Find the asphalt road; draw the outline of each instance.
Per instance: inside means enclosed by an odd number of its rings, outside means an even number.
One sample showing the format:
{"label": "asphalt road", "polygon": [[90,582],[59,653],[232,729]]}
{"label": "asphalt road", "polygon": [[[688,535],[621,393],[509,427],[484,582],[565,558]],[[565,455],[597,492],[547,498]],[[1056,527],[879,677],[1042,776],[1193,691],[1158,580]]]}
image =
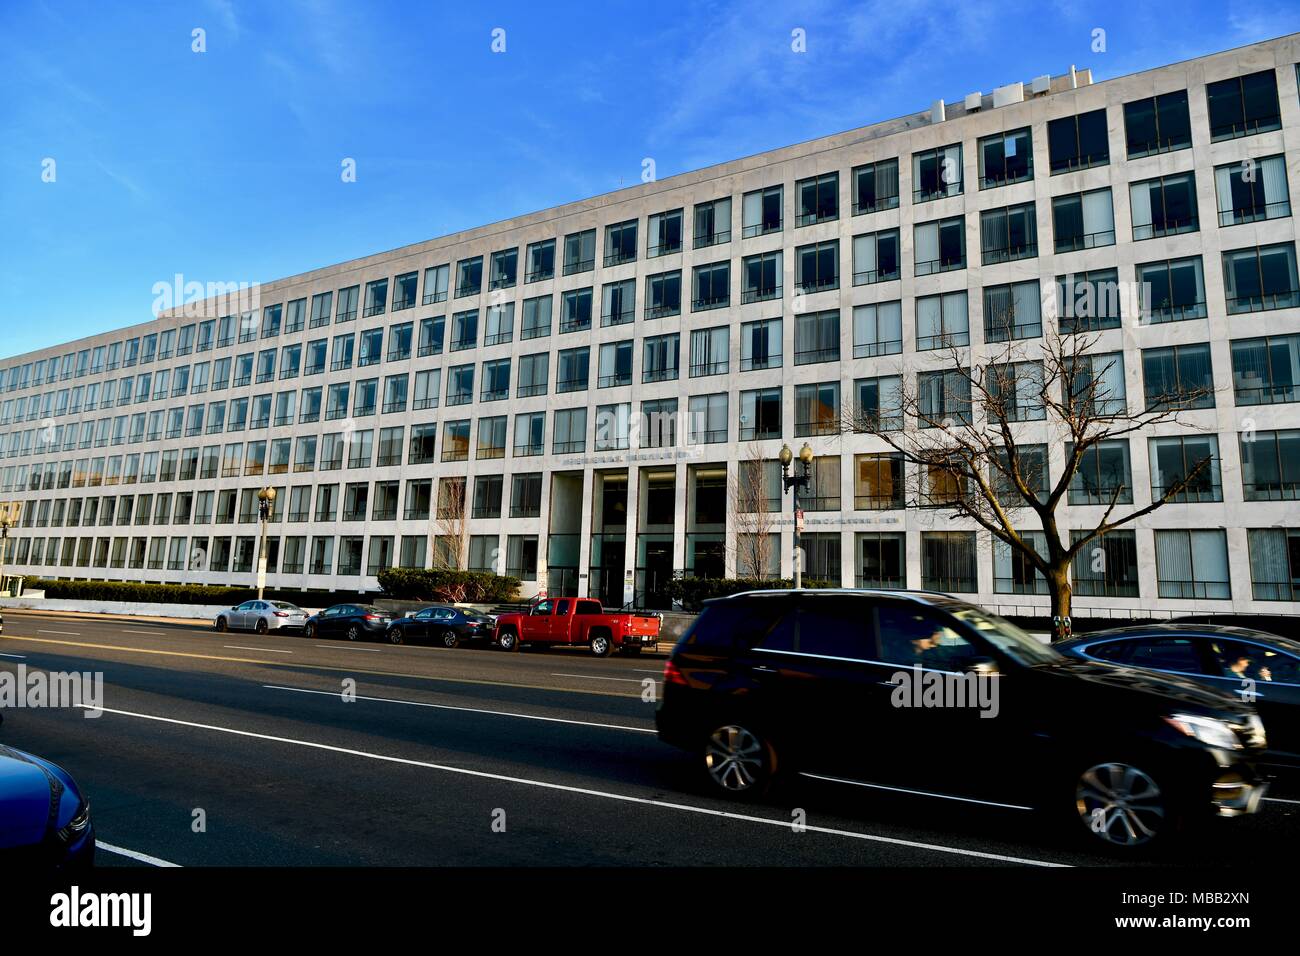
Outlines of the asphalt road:
{"label": "asphalt road", "polygon": [[[1071,843],[1024,813],[805,782],[779,803],[737,805],[707,795],[687,757],[654,737],[653,712],[663,662],[653,657],[594,659],[582,649],[507,654],[496,650],[353,644],[274,634],[266,637],[167,623],[8,611],[0,647],[0,668],[103,672],[105,713],[94,719],[72,709],[7,709],[0,740],[63,764],[90,797],[100,845],[99,865],[632,865],[1091,866],[1116,862]],[[1258,816],[1215,826],[1175,856],[1150,862],[1242,866],[1291,863],[1300,833],[1300,792],[1277,789]],[[806,828],[791,826],[801,812]]]}

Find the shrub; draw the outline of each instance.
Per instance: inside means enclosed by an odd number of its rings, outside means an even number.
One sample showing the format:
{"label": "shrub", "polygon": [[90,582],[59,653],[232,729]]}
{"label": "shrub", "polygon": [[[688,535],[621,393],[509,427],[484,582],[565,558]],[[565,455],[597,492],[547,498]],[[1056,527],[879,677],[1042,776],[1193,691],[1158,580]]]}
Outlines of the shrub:
{"label": "shrub", "polygon": [[[736,579],[714,578],[676,577],[665,586],[666,594],[676,602],[680,602],[684,610],[698,611],[706,600],[752,590],[788,589],[793,587],[793,579],[758,579],[742,578]],[[840,587],[837,582],[813,579],[803,579],[802,586],[811,589]]]}
{"label": "shrub", "polygon": [[503,603],[517,600],[521,581],[514,577],[498,575],[490,572],[437,569],[388,568],[378,572],[378,580],[387,597],[402,600],[484,603]]}

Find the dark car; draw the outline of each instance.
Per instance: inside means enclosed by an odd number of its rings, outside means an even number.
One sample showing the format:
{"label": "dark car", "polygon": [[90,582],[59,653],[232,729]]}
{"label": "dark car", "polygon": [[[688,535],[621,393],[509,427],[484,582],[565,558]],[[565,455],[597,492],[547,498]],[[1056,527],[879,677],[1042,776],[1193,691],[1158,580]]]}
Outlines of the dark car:
{"label": "dark car", "polygon": [[1268,766],[1300,771],[1300,641],[1245,627],[1169,623],[1126,627],[1096,632],[1058,643],[1056,648],[1069,656],[1178,675],[1231,695],[1255,706],[1267,732],[1269,750],[1260,760]]}
{"label": "dark car", "polygon": [[391,614],[371,605],[353,604],[340,604],[328,607],[307,619],[304,630],[305,636],[309,638],[328,638],[345,637],[352,642],[364,639],[378,639],[384,636],[392,619]]}
{"label": "dark car", "polygon": [[1196,819],[1254,813],[1267,785],[1253,763],[1265,745],[1260,720],[1246,704],[1181,679],[1068,658],[999,617],[946,595],[922,592],[818,590],[751,592],[711,601],[670,654],[656,718],[660,739],[694,753],[713,791],[736,798],[758,796],[779,780],[802,776],[842,784],[951,801],[1054,813],[1100,844],[1130,850],[1160,841]]}
{"label": "dark car", "polygon": [[392,644],[415,643],[436,643],[449,648],[453,648],[464,642],[491,642],[494,632],[496,618],[471,612],[449,605],[437,605],[422,608],[413,614],[392,620],[387,631],[387,638]]}
{"label": "dark car", "polygon": [[57,765],[38,757],[0,744],[0,860],[20,860],[44,867],[78,868],[92,865],[96,846],[88,803],[69,774]]}

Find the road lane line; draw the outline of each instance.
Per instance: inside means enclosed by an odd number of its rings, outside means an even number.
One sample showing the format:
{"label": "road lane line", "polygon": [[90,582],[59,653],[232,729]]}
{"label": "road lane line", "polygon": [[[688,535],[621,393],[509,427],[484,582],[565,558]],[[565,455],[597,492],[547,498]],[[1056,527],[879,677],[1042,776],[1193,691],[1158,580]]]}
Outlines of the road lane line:
{"label": "road lane line", "polygon": [[335,644],[327,645],[315,644],[314,647],[326,649],[347,649],[366,652],[378,653],[382,649],[376,648],[359,647],[351,644]]}
{"label": "road lane line", "polygon": [[[793,832],[791,821],[664,801],[495,773],[376,753],[315,742],[260,733],[160,716],[106,708],[101,712],[320,750],[384,762],[430,769],[465,776],[599,798],[618,802],[647,806],[772,826]],[[800,825],[800,830],[962,856],[1026,865],[1059,868],[1071,865],[907,840],[862,832],[823,827],[806,823]]]}
{"label": "road lane line", "polygon": [[136,860],[156,867],[171,868],[180,868],[180,865],[147,854],[106,843],[96,840],[96,848]]}
{"label": "road lane line", "polygon": [[559,677],[610,681],[627,682],[640,684],[643,683],[643,679],[633,679],[601,676],[555,673],[551,673],[550,676],[555,676]]}
{"label": "road lane line", "polygon": [[164,631],[160,628],[148,629],[143,629],[121,628],[120,630],[124,633],[145,634],[143,635],[155,636]]}
{"label": "road lane line", "polygon": [[224,648],[231,649],[242,649],[261,652],[289,654],[293,654],[293,651],[287,650],[259,647],[232,645],[223,645]]}
{"label": "road lane line", "polygon": [[[656,730],[652,728],[638,728],[629,726],[499,711],[477,708],[389,698],[362,696],[355,696],[350,699],[399,704],[447,710],[517,718],[584,726],[596,728],[612,729],[656,735]],[[341,692],[325,691],[278,685],[262,685],[264,689],[269,689],[326,696],[341,699]]]}
{"label": "road lane line", "polygon": [[0,639],[33,643],[116,651],[151,656],[165,656],[222,662],[241,663],[277,667],[291,667],[356,675],[360,674],[457,684],[465,684],[535,690],[563,693],[613,697],[626,699],[637,695],[621,692],[594,690],[577,690],[571,687],[488,680],[464,677],[449,677],[362,669],[305,662],[294,664],[282,661],[253,659],[224,655],[214,655],[162,649],[100,644],[89,642],[77,642],[10,634]]}
{"label": "road lane line", "polygon": [[38,633],[45,633],[62,635],[67,636],[80,636],[80,632],[76,632],[48,629],[38,629]]}

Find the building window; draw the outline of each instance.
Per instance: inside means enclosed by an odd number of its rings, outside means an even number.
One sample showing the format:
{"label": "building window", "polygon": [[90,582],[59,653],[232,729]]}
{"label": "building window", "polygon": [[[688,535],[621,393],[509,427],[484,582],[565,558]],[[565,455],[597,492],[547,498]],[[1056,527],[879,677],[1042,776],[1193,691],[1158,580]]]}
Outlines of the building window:
{"label": "building window", "polygon": [[491,257],[489,279],[489,288],[493,290],[512,288],[516,285],[517,280],[518,248],[511,248],[493,253]]}
{"label": "building window", "polygon": [[1245,136],[1282,128],[1278,100],[1275,73],[1272,69],[1207,84],[1206,89],[1209,123],[1212,142]]}
{"label": "building window", "polygon": [[840,427],[840,382],[795,385],[795,435],[799,437],[838,434]]}
{"label": "building window", "polygon": [[854,411],[854,431],[859,433],[881,431],[897,430],[903,427],[901,376],[894,375],[860,379],[855,382],[856,407]]}
{"label": "building window", "polygon": [[503,475],[480,475],[475,478],[473,503],[471,517],[476,518],[500,518],[501,514],[503,495]]}
{"label": "building window", "polygon": [[778,185],[744,194],[742,201],[742,237],[747,238],[781,231],[783,227],[783,187]]}
{"label": "building window", "polygon": [[1295,248],[1293,243],[1286,243],[1223,252],[1224,272],[1228,313],[1233,314],[1300,306],[1300,284],[1297,279]]}
{"label": "building window", "polygon": [[1105,108],[1081,114],[1052,120],[1048,122],[1048,139],[1050,168],[1052,175],[1109,163],[1108,133]]}
{"label": "building window", "polygon": [[855,586],[863,588],[902,589],[906,587],[906,560],[905,535],[901,533],[884,533],[869,532],[856,534],[855,539],[858,564]]}
{"label": "building window", "polygon": [[594,270],[595,246],[596,234],[594,228],[577,233],[570,234],[565,237],[564,253],[564,275],[571,275]]}
{"label": "building window", "polygon": [[901,301],[894,301],[855,306],[853,313],[853,358],[864,358],[901,353],[902,347],[901,320]]}
{"label": "building window", "polygon": [[556,410],[554,414],[554,429],[552,450],[554,454],[566,454],[585,452],[587,409],[583,408]]}
{"label": "building window", "polygon": [[1143,376],[1147,411],[1215,407],[1213,375],[1209,343],[1142,350]]}
{"label": "building window", "polygon": [[904,508],[904,465],[901,453],[856,455],[854,460],[855,464],[854,509],[859,510],[891,510]]}
{"label": "building window", "polygon": [[[1167,501],[1181,503],[1214,502],[1223,501],[1220,471],[1220,461],[1217,437],[1213,435],[1175,436],[1148,439],[1153,501],[1167,497]],[[1248,480],[1249,470],[1243,464],[1243,484]]]}
{"label": "building window", "polygon": [[511,359],[501,359],[483,363],[482,376],[482,390],[479,400],[485,402],[506,400],[509,396]]}
{"label": "building window", "polygon": [[804,226],[838,219],[838,173],[834,172],[798,181],[796,185],[796,199],[798,204],[797,225]]}
{"label": "building window", "polygon": [[[1093,539],[1078,552],[1073,560],[1072,577],[1075,594],[1079,596],[1100,597],[1139,597],[1136,532],[1124,529],[1111,531]],[[1085,532],[1072,532],[1072,544],[1077,543]]]}
{"label": "building window", "polygon": [[986,342],[997,342],[1040,337],[1042,332],[1040,284],[1037,279],[1032,281],[985,287],[983,291],[984,333]]}
{"label": "building window", "polygon": [[530,412],[515,415],[514,432],[514,457],[539,456],[544,453],[545,412]]}
{"label": "building window", "polygon": [[1024,204],[981,212],[981,238],[982,262],[986,265],[1037,256],[1037,242],[1035,206],[1033,202]]}
{"label": "building window", "polygon": [[[359,286],[353,286],[338,290],[335,318],[336,324],[352,321],[356,319],[359,294]],[[241,328],[241,341],[243,341],[243,334]]]}
{"label": "building window", "polygon": [[1103,269],[1057,276],[1057,309],[1059,317],[1059,328],[1062,335],[1118,328],[1122,322],[1121,308],[1122,290],[1119,285],[1117,269]]}
{"label": "building window", "polygon": [[638,431],[640,448],[671,448],[677,445],[677,426],[678,404],[676,397],[643,401],[641,407],[641,418]]}
{"label": "building window", "polygon": [[1293,334],[1234,340],[1231,344],[1235,401],[1238,406],[1281,403],[1300,400],[1300,335]]}
{"label": "building window", "polygon": [[1259,601],[1300,601],[1300,528],[1276,528],[1249,529],[1247,533],[1252,582],[1252,599]]}
{"label": "building window", "polygon": [[1215,183],[1220,227],[1290,216],[1289,188],[1284,156],[1276,155],[1257,159],[1249,158],[1215,168]]}
{"label": "building window", "polygon": [[476,450],[476,458],[481,460],[486,459],[497,459],[505,457],[506,443],[507,420],[506,416],[494,416],[479,419],[478,436]]}
{"label": "building window", "polygon": [[484,340],[484,347],[506,343],[513,341],[514,319],[514,302],[492,305],[487,309],[486,326]]}
{"label": "building window", "polygon": [[674,210],[649,216],[647,234],[647,259],[682,251],[683,237],[683,210],[679,208]]}
{"label": "building window", "polygon": [[918,414],[920,427],[947,427],[949,423],[969,426],[971,422],[971,384],[968,372],[962,368],[937,371],[921,372],[917,375],[918,391]]}
{"label": "building window", "polygon": [[635,261],[637,246],[637,219],[607,226],[605,233],[605,248],[604,265],[608,267]]}
{"label": "building window", "polygon": [[947,219],[919,224],[914,227],[914,273],[918,276],[965,268],[965,223],[963,217],[954,217]]}
{"label": "building window", "polygon": [[555,239],[548,239],[529,244],[526,251],[527,261],[526,265],[525,282],[530,283],[553,278],[555,273]]}
{"label": "building window", "polygon": [[384,314],[387,304],[388,279],[384,278],[366,283],[365,304],[362,317],[367,317]]}
{"label": "building window", "polygon": [[708,265],[695,267],[693,271],[693,280],[694,290],[692,311],[703,311],[729,307],[729,262],[725,261]]}
{"label": "building window", "polygon": [[996,134],[979,139],[980,188],[985,189],[997,187],[1032,179],[1033,175],[1032,142],[1030,128],[1026,128]]}
{"label": "building window", "polygon": [[899,167],[896,158],[854,168],[853,173],[853,215],[860,215],[899,207]]}
{"label": "building window", "polygon": [[1065,364],[1067,392],[1065,396],[1067,406],[1075,416],[1094,418],[1126,414],[1127,402],[1123,352],[1073,355]]}
{"label": "building window", "polygon": [[461,297],[479,294],[482,286],[483,256],[477,256],[467,259],[463,259],[457,262],[457,273],[456,296]]}
{"label": "building window", "polygon": [[968,294],[965,290],[946,294],[918,297],[916,301],[916,349],[920,351],[969,345]]}
{"label": "building window", "polygon": [[963,170],[962,147],[959,143],[913,154],[913,203],[920,203],[961,194],[963,190]]}
{"label": "building window", "polygon": [[739,440],[744,441],[781,437],[782,429],[782,397],[780,387],[740,392]]}
{"label": "building window", "polygon": [[1158,591],[1159,598],[1190,599],[1231,599],[1231,592],[1225,532],[1221,529],[1197,529],[1193,530],[1155,530],[1155,539]]}
{"label": "building window", "polygon": [[455,313],[452,318],[451,343],[450,347],[451,351],[456,351],[476,348],[478,335],[478,321],[479,313],[475,310]]}
{"label": "building window", "polygon": [[548,389],[549,369],[549,353],[544,352],[521,356],[519,360],[518,379],[516,389],[516,397],[529,397],[546,394]]}
{"label": "building window", "polygon": [[466,420],[444,423],[444,428],[441,459],[443,462],[468,461],[468,455],[470,431],[470,422]]}
{"label": "building window", "polygon": [[838,587],[841,582],[841,535],[837,533],[805,533],[800,540],[803,553],[803,571],[806,579],[813,582],[824,581]]}
{"label": "building window", "polygon": [[839,288],[839,244],[838,239],[800,247],[796,251],[796,285],[799,291],[806,294]]}
{"label": "building window", "polygon": [[742,303],[779,299],[782,294],[782,254],[780,250],[747,257],[742,262],[743,285],[742,290]]}
{"label": "building window", "polygon": [[976,532],[923,532],[921,536],[922,566],[922,585],[923,589],[958,593],[971,593],[977,591],[976,550]]}
{"label": "building window", "polygon": [[1189,172],[1137,182],[1130,186],[1133,235],[1135,241],[1195,231],[1199,229],[1199,224],[1194,175]]}
{"label": "building window", "polygon": [[795,365],[802,365],[833,361],[838,361],[840,357],[840,318],[838,309],[811,313],[797,313],[795,319]]}
{"label": "building window", "polygon": [[690,377],[696,377],[723,374],[728,372],[729,344],[729,328],[724,326],[714,328],[692,330],[690,342]]}
{"label": "building window", "polygon": [[1115,236],[1111,190],[1105,188],[1053,198],[1053,216],[1054,248],[1057,253],[1115,245]]}
{"label": "building window", "polygon": [[[1048,594],[1047,582],[1028,556],[1008,543],[995,538],[993,542],[993,560],[994,592],[1010,594]],[[1046,557],[1046,537],[1042,531],[1021,531],[1021,537],[1039,556]]]}
{"label": "building window", "polygon": [[988,366],[984,383],[988,397],[986,410],[991,422],[1018,422],[1043,420],[1047,417],[1043,399],[1044,383],[1043,364],[1038,361],[1025,361]]}
{"label": "building window", "polygon": [[450,264],[445,264],[439,266],[427,268],[424,272],[424,286],[425,290],[421,301],[423,305],[429,305],[446,300],[449,281]]}
{"label": "building window", "polygon": [[1127,103],[1124,108],[1127,154],[1130,160],[1154,154],[1191,147],[1191,135],[1187,91],[1179,90]]}
{"label": "building window", "polygon": [[616,387],[630,385],[632,380],[633,344],[631,340],[601,344],[599,352],[598,388]]}
{"label": "building window", "polygon": [[674,271],[647,276],[647,298],[645,310],[647,319],[656,319],[666,316],[681,314],[681,271]]}
{"label": "building window", "polygon": [[1197,256],[1181,259],[1137,264],[1136,271],[1142,303],[1143,320],[1152,323],[1172,322],[1207,317],[1207,308],[1201,258]]}
{"label": "building window", "polygon": [[[410,272],[397,276],[394,282],[394,293],[392,307],[393,312],[401,311],[415,306],[418,282],[418,272]],[[291,316],[294,303],[290,302],[290,308]],[[288,327],[285,331],[292,331]]]}
{"label": "building window", "polygon": [[411,431],[408,455],[408,464],[425,464],[435,462],[436,424],[432,423],[414,424]]}
{"label": "building window", "polygon": [[635,315],[635,279],[629,279],[618,282],[605,284],[602,289],[602,308],[601,323],[602,327],[616,326],[633,322]]}
{"label": "building window", "polygon": [[1283,501],[1300,499],[1300,430],[1291,429],[1275,431],[1244,432],[1239,437],[1244,497],[1246,501]]}
{"label": "building window", "polygon": [[586,390],[589,385],[589,347],[576,348],[558,352],[556,392],[561,393]]}
{"label": "building window", "polygon": [[512,535],[507,537],[506,571],[507,575],[518,578],[522,581],[537,581],[538,539],[536,535]]}
{"label": "building window", "polygon": [[853,285],[871,284],[900,278],[899,229],[888,229],[880,232],[857,236],[853,240]]}
{"label": "building window", "polygon": [[595,451],[627,450],[630,446],[630,430],[631,406],[627,403],[598,406],[595,425]]}
{"label": "building window", "polygon": [[727,442],[728,433],[728,397],[726,393],[691,396],[688,405],[688,439],[692,445]]}
{"label": "building window", "polygon": [[678,378],[680,335],[674,334],[649,337],[644,340],[643,349],[643,382],[652,382],[674,380]]}
{"label": "building window", "polygon": [[699,248],[729,242],[731,231],[731,199],[728,197],[704,203],[696,204],[694,208],[693,248]]}
{"label": "building window", "polygon": [[552,296],[543,296],[524,300],[521,333],[521,339],[526,340],[541,337],[548,337],[551,333],[552,309]]}
{"label": "building window", "polygon": [[563,293],[560,332],[565,333],[589,330],[591,325],[593,290],[589,287],[581,289],[571,290]]}

